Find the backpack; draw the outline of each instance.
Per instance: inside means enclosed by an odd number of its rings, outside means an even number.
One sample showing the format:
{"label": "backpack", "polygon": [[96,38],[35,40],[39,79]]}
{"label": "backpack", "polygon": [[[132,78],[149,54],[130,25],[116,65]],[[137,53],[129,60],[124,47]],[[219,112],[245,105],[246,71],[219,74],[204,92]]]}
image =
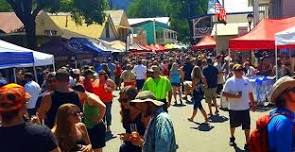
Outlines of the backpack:
{"label": "backpack", "polygon": [[267,127],[272,118],[279,115],[283,115],[289,118],[287,114],[285,113],[273,113],[275,114],[271,114],[265,115],[259,118],[258,119],[256,122],[256,129],[251,132],[250,136],[250,140],[248,145],[249,147],[249,151],[252,152],[269,152],[268,135],[268,131]]}

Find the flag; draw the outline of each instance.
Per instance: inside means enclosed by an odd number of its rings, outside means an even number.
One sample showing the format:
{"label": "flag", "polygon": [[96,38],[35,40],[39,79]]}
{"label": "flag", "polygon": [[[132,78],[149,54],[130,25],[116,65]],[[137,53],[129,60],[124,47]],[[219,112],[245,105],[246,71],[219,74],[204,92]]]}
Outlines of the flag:
{"label": "flag", "polygon": [[218,21],[222,23],[226,24],[227,14],[225,9],[218,0],[215,0],[215,14],[217,18]]}

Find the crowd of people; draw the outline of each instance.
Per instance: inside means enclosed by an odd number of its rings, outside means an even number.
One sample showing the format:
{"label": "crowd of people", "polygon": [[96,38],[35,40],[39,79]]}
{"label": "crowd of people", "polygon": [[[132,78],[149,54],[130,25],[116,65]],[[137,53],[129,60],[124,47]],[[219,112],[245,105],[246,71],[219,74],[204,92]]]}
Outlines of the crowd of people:
{"label": "crowd of people", "polygon": [[[18,84],[1,81],[0,94],[0,113],[1,119],[0,136],[1,149],[5,152],[17,152],[21,151],[28,152],[42,151],[63,152],[102,152],[106,144],[105,136],[112,132],[112,105],[114,101],[114,91],[119,90],[119,96],[118,100],[121,108],[120,112],[122,125],[126,132],[119,134],[122,144],[118,149],[119,152],[176,152],[178,147],[176,143],[175,130],[169,112],[170,105],[183,105],[184,101],[193,103],[192,114],[187,120],[193,122],[199,109],[204,119],[204,124],[210,126],[209,118],[215,115],[219,115],[219,106],[216,98],[224,98],[228,103],[230,125],[229,146],[235,146],[235,129],[241,125],[245,133],[245,150],[249,150],[251,118],[249,110],[256,111],[256,104],[252,86],[248,78],[260,72],[253,67],[249,61],[242,63],[234,62],[225,56],[216,56],[205,53],[169,53],[167,54],[132,56],[134,55],[125,56],[119,61],[113,61],[109,58],[105,63],[84,66],[79,69],[72,69],[68,66],[62,67],[55,72],[46,71],[38,81],[40,84],[34,81],[34,75],[29,72],[23,72]],[[295,80],[282,75],[280,80],[276,82],[270,100],[277,108],[271,112],[273,116],[268,126],[270,151],[283,152],[290,152],[295,150],[294,138],[293,134],[295,105]],[[207,112],[203,105],[203,98],[209,107]]]}

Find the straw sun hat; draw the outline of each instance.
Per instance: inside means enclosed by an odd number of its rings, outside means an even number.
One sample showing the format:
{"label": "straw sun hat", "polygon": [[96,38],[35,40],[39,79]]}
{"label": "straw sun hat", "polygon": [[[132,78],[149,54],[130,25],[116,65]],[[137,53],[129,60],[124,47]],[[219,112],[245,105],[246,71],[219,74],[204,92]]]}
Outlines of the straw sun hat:
{"label": "straw sun hat", "polygon": [[288,89],[294,88],[295,86],[295,79],[292,78],[288,76],[285,76],[281,78],[273,85],[273,90],[270,97],[270,101],[271,103],[275,103],[278,97]]}

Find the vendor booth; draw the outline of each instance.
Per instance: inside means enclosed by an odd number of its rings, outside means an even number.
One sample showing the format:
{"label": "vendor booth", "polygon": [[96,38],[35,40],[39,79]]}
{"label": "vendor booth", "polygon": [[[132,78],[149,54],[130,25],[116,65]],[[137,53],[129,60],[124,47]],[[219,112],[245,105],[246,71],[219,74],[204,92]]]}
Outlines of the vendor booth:
{"label": "vendor booth", "polygon": [[216,42],[214,38],[214,37],[208,35],[204,37],[196,44],[195,45],[194,44],[192,48],[197,50],[198,49],[212,49],[216,48]]}

